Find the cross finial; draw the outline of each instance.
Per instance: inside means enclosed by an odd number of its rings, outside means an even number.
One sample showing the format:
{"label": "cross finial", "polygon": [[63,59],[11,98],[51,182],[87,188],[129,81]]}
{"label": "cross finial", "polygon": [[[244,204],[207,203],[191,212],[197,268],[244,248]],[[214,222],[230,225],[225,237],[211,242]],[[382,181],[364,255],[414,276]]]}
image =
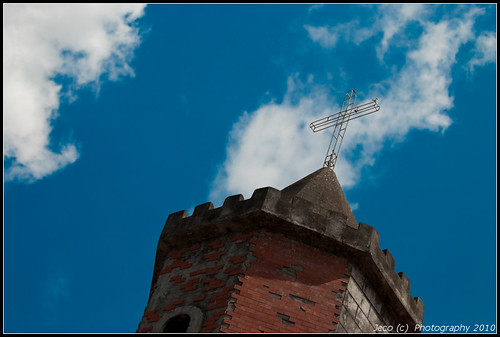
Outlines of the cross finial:
{"label": "cross finial", "polygon": [[373,99],[371,102],[354,107],[356,99],[356,92],[354,89],[347,92],[344,99],[341,110],[338,113],[322,118],[311,123],[310,127],[314,133],[334,126],[334,130],[324,162],[323,167],[328,167],[333,170],[337,159],[347,126],[349,121],[375,112],[381,109],[377,102],[378,98]]}

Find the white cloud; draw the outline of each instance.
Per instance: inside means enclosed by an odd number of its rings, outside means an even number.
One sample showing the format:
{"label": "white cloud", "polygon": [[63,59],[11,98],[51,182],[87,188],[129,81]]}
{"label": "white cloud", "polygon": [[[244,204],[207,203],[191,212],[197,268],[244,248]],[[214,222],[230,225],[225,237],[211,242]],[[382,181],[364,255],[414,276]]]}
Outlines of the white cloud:
{"label": "white cloud", "polygon": [[496,36],[496,32],[484,32],[477,38],[475,46],[475,56],[469,61],[469,67],[472,71],[476,66],[482,66],[492,62],[496,62],[497,43]]}
{"label": "white cloud", "polygon": [[310,37],[313,41],[319,43],[324,48],[333,48],[336,46],[340,39],[358,44],[369,38],[373,35],[373,31],[370,29],[361,29],[359,20],[355,20],[350,22],[339,24],[335,26],[323,26],[317,27],[309,25],[304,25],[304,27],[308,32]]}
{"label": "white cloud", "polygon": [[327,48],[331,48],[335,47],[337,43],[339,38],[339,34],[338,29],[334,29],[330,27],[316,27],[308,25],[303,26],[308,31],[310,38],[315,42],[319,42],[322,47]]}
{"label": "white cloud", "polygon": [[359,20],[355,20],[345,23],[341,23],[334,26],[319,26],[303,25],[308,32],[310,37],[313,41],[318,43],[324,48],[332,48],[336,46],[340,39],[359,45],[377,34],[381,33],[382,39],[376,49],[378,58],[382,60],[390,45],[395,43],[396,39],[398,45],[408,43],[404,34],[400,34],[407,26],[410,23],[414,21],[419,22],[425,17],[428,11],[428,7],[418,4],[406,4],[402,5],[396,4],[380,5],[376,13],[374,23],[369,26],[365,26]]}
{"label": "white cloud", "polygon": [[386,5],[381,7],[380,11],[382,14],[378,19],[374,26],[373,32],[374,34],[380,31],[383,33],[383,37],[380,43],[376,48],[378,58],[382,61],[391,44],[402,45],[406,45],[410,42],[406,38],[405,34],[401,34],[408,25],[412,22],[422,22],[428,11],[426,5],[414,4],[405,4],[403,5]]}
{"label": "white cloud", "polygon": [[122,76],[134,76],[133,71],[129,65],[134,49],[140,42],[138,31],[133,25],[134,20],[143,15],[144,5],[118,4],[5,4],[4,8],[3,51],[3,64],[4,156],[10,164],[6,167],[5,180],[19,179],[29,181],[40,179],[75,161],[79,154],[74,144],[50,144],[51,123],[56,117],[62,95],[75,95],[71,92],[62,93],[62,87],[53,80],[58,75],[63,75],[74,79],[73,89],[90,84],[98,85],[103,74],[111,80],[116,80]]}
{"label": "white cloud", "polygon": [[310,95],[301,96],[305,86],[311,86],[311,83],[302,83],[292,76],[288,81],[288,91],[282,103],[278,104],[271,102],[262,106],[251,114],[245,113],[233,127],[227,151],[227,159],[213,184],[210,200],[217,203],[228,194],[242,194],[248,198],[256,187],[270,186],[282,188],[304,173],[319,168],[330,137],[325,133],[313,135],[308,124],[315,118],[334,113],[334,109],[338,109],[335,102],[329,102],[329,97],[326,91],[320,87],[313,89]]}
{"label": "white cloud", "polygon": [[[413,16],[422,22],[422,33],[407,54],[405,65],[395,74],[358,99],[359,105],[378,96],[381,110],[374,114],[353,121],[347,130],[335,171],[343,187],[348,188],[359,182],[362,167],[373,165],[383,145],[403,141],[410,129],[417,129],[443,132],[453,123],[447,112],[454,106],[448,89],[452,81],[451,68],[460,47],[475,38],[472,29],[475,18],[482,12],[472,8],[463,16],[435,23]],[[222,197],[239,193],[249,198],[254,189],[265,186],[272,186],[280,189],[321,167],[333,129],[314,135],[308,126],[311,121],[338,111],[343,97],[330,97],[326,88],[314,84],[312,80],[304,84],[290,77],[287,95],[281,104],[271,103],[265,104],[252,113],[246,113],[234,127],[227,147],[227,157],[214,182],[210,199],[220,203]],[[390,33],[381,40],[390,40]],[[403,31],[404,27],[398,27],[395,31]],[[316,39],[321,45],[321,38]]]}

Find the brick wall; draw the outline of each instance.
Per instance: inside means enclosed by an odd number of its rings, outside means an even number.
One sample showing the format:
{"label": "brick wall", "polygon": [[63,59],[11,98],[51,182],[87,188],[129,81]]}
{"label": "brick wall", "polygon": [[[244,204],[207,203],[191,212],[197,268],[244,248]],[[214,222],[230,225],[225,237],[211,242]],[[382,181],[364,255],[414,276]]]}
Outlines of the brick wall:
{"label": "brick wall", "polygon": [[331,332],[335,330],[340,318],[343,295],[348,283],[349,273],[346,269],[348,263],[343,259],[287,238],[281,235],[263,232],[249,240],[253,245],[251,249],[254,260],[241,278],[241,285],[235,285],[237,292],[231,293],[234,304],[233,309],[228,311],[222,325],[221,332]]}
{"label": "brick wall", "polygon": [[200,327],[196,332],[296,332],[374,332],[377,325],[393,325],[393,314],[364,275],[362,269],[344,258],[284,236],[285,235],[263,231],[244,234],[230,234],[169,252],[164,262],[157,282],[144,313],[138,332],[160,332],[166,321],[165,316],[181,307],[194,306],[200,309],[202,314]]}
{"label": "brick wall", "polygon": [[248,258],[250,245],[249,240],[253,233],[241,235],[227,235],[215,240],[196,244],[169,252],[163,264],[158,280],[150,298],[137,332],[161,332],[162,317],[177,308],[188,306],[196,306],[202,310],[203,316],[200,332],[218,332],[229,302],[232,293],[237,291],[235,287],[238,283],[238,277],[249,265],[250,261]]}
{"label": "brick wall", "polygon": [[182,306],[196,306],[202,310],[203,316],[200,332],[327,332],[335,330],[341,314],[341,307],[349,277],[345,260],[277,234],[263,232],[238,235],[228,235],[212,241],[193,245],[169,252],[161,270],[158,282],[149,301],[137,332],[160,332],[163,316]]}

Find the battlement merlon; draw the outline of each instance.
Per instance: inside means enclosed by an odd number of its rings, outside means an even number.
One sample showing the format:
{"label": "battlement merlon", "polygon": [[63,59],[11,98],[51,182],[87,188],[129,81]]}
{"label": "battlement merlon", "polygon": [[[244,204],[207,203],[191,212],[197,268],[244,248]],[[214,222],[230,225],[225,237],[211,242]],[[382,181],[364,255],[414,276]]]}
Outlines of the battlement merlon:
{"label": "battlement merlon", "polygon": [[[175,249],[223,235],[230,232],[248,232],[260,229],[283,234],[302,242],[355,260],[363,269],[366,276],[393,304],[397,304],[394,309],[414,323],[423,323],[424,305],[420,298],[410,296],[410,282],[404,273],[394,271],[395,261],[390,251],[379,248],[379,233],[372,227],[362,222],[353,227],[353,217],[351,210],[343,204],[347,202],[333,171],[327,168],[323,168],[281,191],[271,187],[256,189],[250,199],[245,200],[241,194],[227,197],[221,207],[215,208],[211,202],[205,203],[196,207],[192,215],[188,217],[186,211],[175,212],[169,215],[159,240],[156,256],[155,267],[151,289],[153,290],[161,268],[168,252]],[[335,203],[340,199],[341,206],[330,206],[335,198]],[[326,177],[330,184],[323,184]]]}

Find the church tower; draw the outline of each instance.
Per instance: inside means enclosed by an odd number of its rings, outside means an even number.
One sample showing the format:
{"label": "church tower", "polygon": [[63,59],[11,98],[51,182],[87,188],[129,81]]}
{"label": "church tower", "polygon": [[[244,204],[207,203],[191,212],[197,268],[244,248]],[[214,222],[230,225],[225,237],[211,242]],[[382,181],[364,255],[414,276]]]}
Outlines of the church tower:
{"label": "church tower", "polygon": [[356,221],[334,172],[329,168],[322,168],[280,191],[271,187],[256,189],[250,199],[244,200],[242,195],[228,196],[221,207],[215,209],[211,202],[197,206],[190,217],[183,211],[170,214],[159,239],[149,299],[137,332],[374,332],[378,331],[411,332],[423,321],[424,308],[423,301],[410,295],[410,283],[405,274],[394,270],[395,261],[390,252],[379,248],[379,235],[373,227]]}

